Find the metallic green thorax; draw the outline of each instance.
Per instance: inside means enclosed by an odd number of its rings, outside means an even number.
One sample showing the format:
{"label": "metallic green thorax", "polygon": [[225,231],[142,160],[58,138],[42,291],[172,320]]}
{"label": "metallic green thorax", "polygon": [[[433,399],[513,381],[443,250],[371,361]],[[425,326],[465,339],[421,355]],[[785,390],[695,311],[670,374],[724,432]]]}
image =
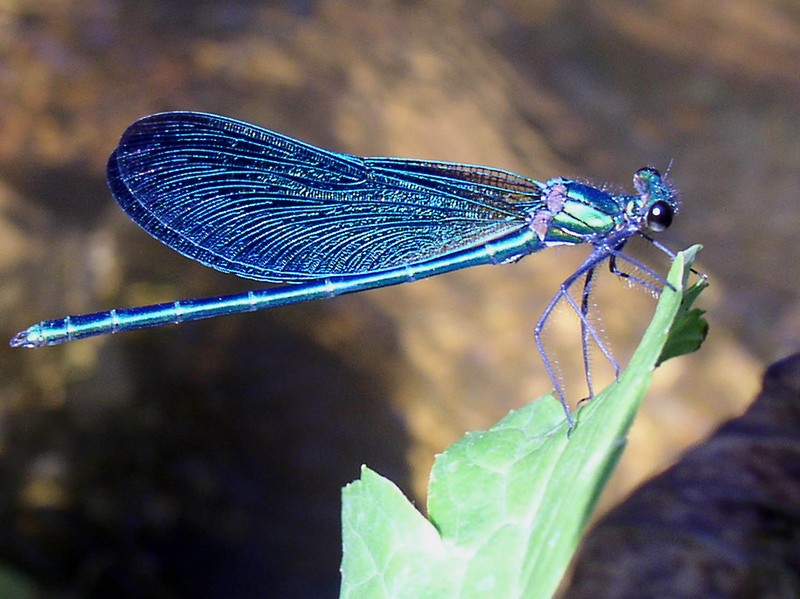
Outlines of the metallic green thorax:
{"label": "metallic green thorax", "polygon": [[546,195],[550,216],[548,229],[544,239],[545,244],[576,244],[581,243],[594,236],[604,236],[616,228],[622,225],[625,217],[624,207],[619,203],[620,199],[598,189],[575,181],[557,179],[548,182]]}
{"label": "metallic green thorax", "polygon": [[560,178],[547,181],[543,195],[548,210],[540,210],[537,216],[538,228],[534,228],[545,246],[564,244],[577,244],[612,237],[617,233],[639,231],[651,229],[660,230],[647,220],[651,209],[657,202],[667,203],[674,212],[678,209],[674,191],[654,169],[645,168],[638,171],[634,177],[634,186],[638,195],[613,195],[594,187],[575,181]]}

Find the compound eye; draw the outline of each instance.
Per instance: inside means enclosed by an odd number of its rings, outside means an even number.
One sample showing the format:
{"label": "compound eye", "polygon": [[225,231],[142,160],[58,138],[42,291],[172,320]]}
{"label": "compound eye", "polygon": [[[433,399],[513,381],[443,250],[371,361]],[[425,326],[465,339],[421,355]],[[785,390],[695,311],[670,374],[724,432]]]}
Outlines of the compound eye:
{"label": "compound eye", "polygon": [[657,201],[649,209],[646,219],[646,224],[649,230],[656,232],[660,232],[666,229],[671,225],[673,217],[673,209],[666,201]]}
{"label": "compound eye", "polygon": [[633,177],[633,183],[637,193],[641,195],[648,193],[663,180],[658,170],[652,167],[645,167],[638,170]]}
{"label": "compound eye", "polygon": [[636,176],[643,177],[661,178],[661,174],[656,168],[652,167],[643,167],[637,171]]}

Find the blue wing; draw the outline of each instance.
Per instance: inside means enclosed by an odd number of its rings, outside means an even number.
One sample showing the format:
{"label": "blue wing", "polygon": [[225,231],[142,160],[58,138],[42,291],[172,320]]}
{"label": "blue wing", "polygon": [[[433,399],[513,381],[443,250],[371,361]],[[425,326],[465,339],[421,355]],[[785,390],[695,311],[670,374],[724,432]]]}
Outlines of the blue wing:
{"label": "blue wing", "polygon": [[216,269],[259,280],[293,282],[336,275],[362,274],[434,258],[502,236],[527,224],[528,210],[541,204],[541,184],[502,170],[448,163],[384,158],[365,158],[323,150],[288,137],[226,117],[192,112],[172,112],[148,116],[131,125],[108,161],[109,187],[124,211],[150,234],[181,253]]}

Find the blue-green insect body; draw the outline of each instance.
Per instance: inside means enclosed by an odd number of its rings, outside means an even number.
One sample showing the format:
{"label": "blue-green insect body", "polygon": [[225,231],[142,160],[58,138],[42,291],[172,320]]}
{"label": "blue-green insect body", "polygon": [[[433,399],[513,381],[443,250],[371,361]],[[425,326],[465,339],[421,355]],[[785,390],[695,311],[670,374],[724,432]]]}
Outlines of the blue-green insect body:
{"label": "blue-green insect body", "polygon": [[[645,278],[623,275],[656,291],[654,281],[665,284],[661,276],[624,254],[621,249],[632,236],[643,236],[672,257],[672,253],[647,235],[668,228],[677,207],[676,194],[655,168],[642,168],[634,176],[635,195],[619,195],[573,180],[556,177],[544,184],[504,170],[453,163],[387,158],[366,158],[323,150],[277,133],[225,117],[194,112],[174,112],[147,116],[128,127],[108,162],[108,180],[112,193],[125,212],[150,234],[182,254],[214,268],[248,278],[293,284],[223,297],[188,300],[67,317],[35,324],[11,338],[13,347],[39,347],[104,334],[263,309],[416,280],[470,266],[507,263],[554,245],[588,244],[594,249],[577,271],[567,279],[543,313],[535,329],[535,340],[569,420],[571,416],[563,390],[541,341],[542,330],[556,304],[563,298],[575,309],[582,321],[584,355],[592,338],[616,367],[616,363],[587,318],[593,271],[601,262],[624,260],[645,273]],[[580,277],[586,277],[580,305],[567,292]]]}

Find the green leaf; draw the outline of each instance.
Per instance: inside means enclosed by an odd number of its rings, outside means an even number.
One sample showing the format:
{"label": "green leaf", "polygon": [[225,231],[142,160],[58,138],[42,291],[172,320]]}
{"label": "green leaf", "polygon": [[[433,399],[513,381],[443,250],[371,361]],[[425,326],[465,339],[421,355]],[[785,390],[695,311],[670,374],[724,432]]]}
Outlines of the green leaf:
{"label": "green leaf", "polygon": [[[703,277],[687,289],[683,295],[681,305],[675,319],[672,324],[668,339],[656,364],[657,366],[671,358],[694,352],[701,346],[708,334],[709,326],[704,317],[705,311],[700,308],[690,308],[699,295],[708,285],[707,280]],[[684,280],[684,287],[687,283],[687,277],[690,272],[687,268]]]}
{"label": "green leaf", "polygon": [[448,590],[456,587],[460,576],[457,570],[464,565],[459,557],[451,554],[452,547],[448,547],[434,526],[409,502],[392,482],[363,466],[360,479],[346,486],[343,491],[343,509],[342,513],[344,553],[342,563],[343,582],[340,597],[450,597]]}
{"label": "green leaf", "polygon": [[33,599],[37,597],[41,597],[41,590],[39,590],[33,581],[4,563],[0,563],[0,599]]}
{"label": "green leaf", "polygon": [[[391,482],[364,467],[361,478],[343,490],[343,550],[341,596],[348,598],[420,598],[551,597],[563,576],[599,494],[624,447],[626,434],[652,377],[652,373],[680,312],[685,276],[698,248],[694,247],[677,255],[668,278],[674,289],[665,288],[652,321],[627,370],[615,382],[579,411],[571,436],[560,404],[551,394],[511,413],[488,431],[472,432],[437,457],[431,476],[426,520]],[[696,288],[686,310],[701,290]]]}

